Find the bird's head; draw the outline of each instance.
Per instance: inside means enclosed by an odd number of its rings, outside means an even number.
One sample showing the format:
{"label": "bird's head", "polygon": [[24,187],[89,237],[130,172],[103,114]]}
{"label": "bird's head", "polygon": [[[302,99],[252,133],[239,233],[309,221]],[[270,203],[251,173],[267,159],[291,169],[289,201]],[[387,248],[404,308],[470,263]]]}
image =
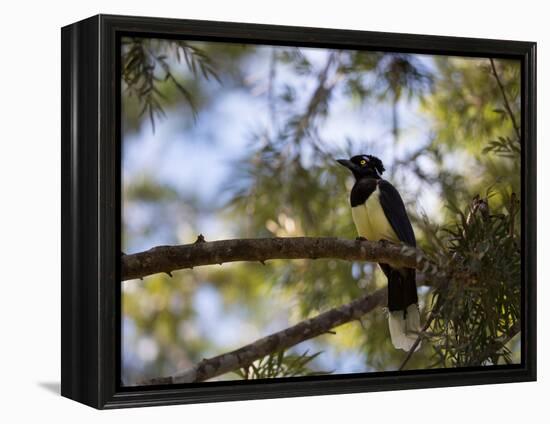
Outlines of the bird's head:
{"label": "bird's head", "polygon": [[338,159],[337,162],[349,169],[357,180],[364,178],[374,178],[379,179],[385,170],[382,161],[377,157],[370,155],[357,155],[347,159]]}

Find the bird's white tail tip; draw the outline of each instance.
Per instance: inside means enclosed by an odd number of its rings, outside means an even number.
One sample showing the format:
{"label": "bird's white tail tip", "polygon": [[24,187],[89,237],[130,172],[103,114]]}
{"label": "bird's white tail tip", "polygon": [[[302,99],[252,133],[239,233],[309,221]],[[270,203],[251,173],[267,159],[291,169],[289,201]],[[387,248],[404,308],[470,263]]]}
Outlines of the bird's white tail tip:
{"label": "bird's white tail tip", "polygon": [[[416,341],[421,330],[420,325],[420,316],[418,306],[414,304],[407,307],[406,314],[402,311],[394,311],[389,313],[388,320],[391,339],[392,343],[396,349],[401,349],[405,351],[410,351]],[[420,347],[422,343],[419,343],[415,349],[416,352]]]}

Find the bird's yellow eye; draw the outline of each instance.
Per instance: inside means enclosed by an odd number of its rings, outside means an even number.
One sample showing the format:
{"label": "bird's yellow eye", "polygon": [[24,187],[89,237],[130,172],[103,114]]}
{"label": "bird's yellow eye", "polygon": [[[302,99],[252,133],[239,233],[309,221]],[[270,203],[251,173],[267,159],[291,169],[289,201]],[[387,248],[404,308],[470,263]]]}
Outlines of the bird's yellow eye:
{"label": "bird's yellow eye", "polygon": [[360,165],[363,166],[365,166],[367,162],[367,161],[363,159],[363,160],[360,161]]}

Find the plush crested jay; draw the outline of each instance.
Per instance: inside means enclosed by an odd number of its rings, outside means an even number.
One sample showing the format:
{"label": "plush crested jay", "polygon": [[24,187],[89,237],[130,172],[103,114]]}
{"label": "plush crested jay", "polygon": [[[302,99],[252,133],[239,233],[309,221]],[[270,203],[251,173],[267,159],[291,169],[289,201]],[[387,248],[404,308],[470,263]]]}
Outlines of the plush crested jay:
{"label": "plush crested jay", "polygon": [[[415,235],[406,211],[402,198],[392,184],[381,178],[385,169],[380,159],[371,155],[358,155],[348,159],[342,159],[336,160],[351,171],[355,179],[350,198],[353,220],[360,239],[364,238],[370,241],[386,240],[391,242],[402,243],[414,247],[416,246]],[[409,351],[418,337],[420,326],[415,270],[407,268],[395,268],[387,264],[379,264],[388,281],[388,318],[391,340],[395,348]]]}

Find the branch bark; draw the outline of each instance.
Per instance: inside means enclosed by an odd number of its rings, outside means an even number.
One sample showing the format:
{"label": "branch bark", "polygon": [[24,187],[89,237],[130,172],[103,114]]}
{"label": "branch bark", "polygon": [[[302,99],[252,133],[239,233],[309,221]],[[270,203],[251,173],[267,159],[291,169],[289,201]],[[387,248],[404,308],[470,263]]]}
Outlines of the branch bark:
{"label": "branch bark", "polygon": [[194,366],[172,376],[157,378],[140,383],[144,385],[161,384],[177,384],[201,382],[246,366],[270,353],[287,349],[301,342],[329,332],[333,328],[360,318],[377,307],[386,304],[386,288],[382,288],[369,295],[364,296],[349,303],[329,310],[315,317],[303,321],[295,325],[257,340],[236,350],[203,360]]}
{"label": "branch bark", "polygon": [[277,238],[239,239],[206,242],[199,237],[196,243],[177,246],[159,246],[143,252],[122,256],[122,280],[135,279],[162,272],[170,274],[172,271],[200,266],[240,261],[255,261],[263,263],[268,260],[277,259],[312,259],[329,258],[352,261],[363,261],[389,264],[396,267],[414,268],[425,271],[430,264],[420,251],[410,247],[386,242],[374,242],[342,239],[329,237],[299,237]]}

